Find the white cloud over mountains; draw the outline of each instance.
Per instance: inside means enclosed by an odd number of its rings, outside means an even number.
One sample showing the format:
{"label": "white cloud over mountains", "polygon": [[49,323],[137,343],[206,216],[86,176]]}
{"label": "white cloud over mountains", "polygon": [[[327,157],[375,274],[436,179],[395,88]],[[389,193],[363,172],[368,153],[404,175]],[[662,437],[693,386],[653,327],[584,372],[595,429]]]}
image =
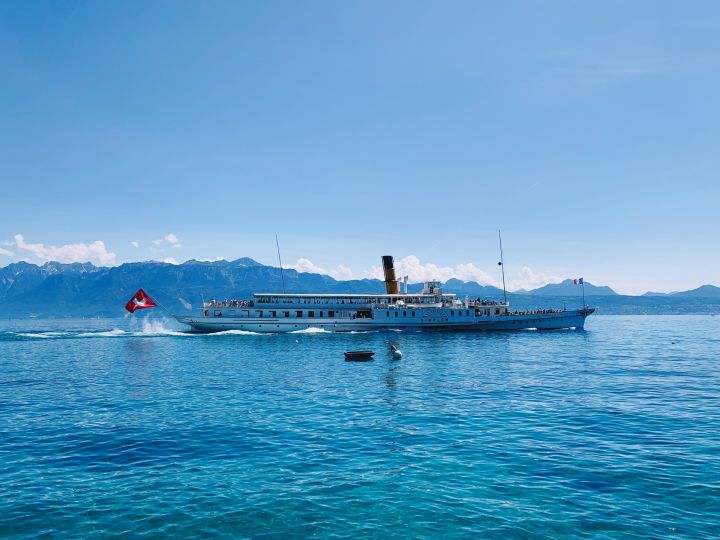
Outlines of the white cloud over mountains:
{"label": "white cloud over mountains", "polygon": [[3,248],[0,248],[0,255],[10,256],[14,256],[14,252],[11,251]]}
{"label": "white cloud over mountains", "polygon": [[[496,283],[492,276],[477,267],[472,263],[468,263],[460,264],[454,267],[446,266],[439,266],[433,263],[422,264],[418,257],[414,255],[410,255],[399,260],[395,261],[395,269],[398,277],[408,276],[410,282],[416,283],[431,280],[439,280],[444,282],[450,279],[454,278],[466,281],[474,281],[484,285],[495,285]],[[384,279],[384,275],[382,267],[372,266],[372,276],[380,279]]]}
{"label": "white cloud over mountains", "polygon": [[[430,280],[439,280],[443,282],[453,278],[465,281],[474,281],[482,285],[502,286],[502,282],[499,276],[495,277],[486,272],[469,262],[452,266],[440,266],[433,263],[422,263],[416,255],[411,255],[395,261],[396,274],[400,280],[403,276],[407,276],[410,283],[418,283]],[[522,289],[528,290],[540,287],[550,283],[558,283],[563,280],[556,276],[542,272],[537,272],[525,265],[514,277],[508,276],[507,286],[510,291]],[[332,270],[327,270],[315,264],[307,258],[301,258],[287,267],[297,271],[329,275],[339,280],[353,279],[355,273],[349,268],[340,264]],[[385,279],[382,267],[372,266],[371,276],[378,279]]]}
{"label": "white cloud over mountains", "polygon": [[527,290],[531,290],[552,283],[560,283],[562,278],[541,272],[536,272],[527,266],[523,266],[515,278],[510,280],[508,284],[508,289],[514,291],[522,289]]}
{"label": "white cloud over mountains", "polygon": [[68,244],[60,246],[47,246],[41,243],[28,243],[21,234],[15,235],[13,244],[20,253],[28,253],[32,255],[41,262],[57,261],[62,263],[85,262],[90,262],[99,266],[114,266],[116,263],[116,254],[107,250],[104,242],[97,240],[89,244],[82,243]]}
{"label": "white cloud over mountains", "polygon": [[339,265],[333,269],[329,270],[325,270],[325,269],[316,265],[306,258],[300,258],[293,264],[288,265],[287,268],[293,269],[298,272],[313,273],[329,275],[334,278],[340,280],[348,280],[353,278],[353,273],[351,269],[343,265]]}

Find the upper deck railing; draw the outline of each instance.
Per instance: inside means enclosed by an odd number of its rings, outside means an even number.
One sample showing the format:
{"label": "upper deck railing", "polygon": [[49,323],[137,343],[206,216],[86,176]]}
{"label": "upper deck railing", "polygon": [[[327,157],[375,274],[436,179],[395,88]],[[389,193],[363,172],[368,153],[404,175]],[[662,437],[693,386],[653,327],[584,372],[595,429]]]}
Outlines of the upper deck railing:
{"label": "upper deck railing", "polygon": [[309,294],[301,295],[255,294],[253,300],[226,299],[222,300],[213,299],[203,304],[203,308],[253,308],[271,306],[320,306],[369,307],[386,308],[399,306],[452,307],[464,306],[468,308],[497,307],[508,307],[508,303],[492,300],[485,300],[478,298],[473,300],[459,301],[454,294],[424,295],[420,294],[410,295],[316,295]]}

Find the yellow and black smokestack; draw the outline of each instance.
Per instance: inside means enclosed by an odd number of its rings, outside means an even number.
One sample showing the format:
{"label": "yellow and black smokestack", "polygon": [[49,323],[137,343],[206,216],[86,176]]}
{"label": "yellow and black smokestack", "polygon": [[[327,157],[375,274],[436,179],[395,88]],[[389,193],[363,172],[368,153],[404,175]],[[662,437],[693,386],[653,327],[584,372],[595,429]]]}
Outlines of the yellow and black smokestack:
{"label": "yellow and black smokestack", "polygon": [[394,266],[394,262],[393,257],[389,255],[384,255],[386,256],[382,256],[382,261],[385,279],[386,289],[386,294],[399,294],[399,287],[395,272]]}

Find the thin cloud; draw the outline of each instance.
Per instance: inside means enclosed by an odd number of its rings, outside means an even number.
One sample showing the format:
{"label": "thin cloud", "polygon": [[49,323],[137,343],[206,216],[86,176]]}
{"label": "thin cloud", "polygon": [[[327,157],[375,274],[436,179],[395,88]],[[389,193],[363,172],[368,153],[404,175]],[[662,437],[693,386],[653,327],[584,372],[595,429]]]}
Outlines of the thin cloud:
{"label": "thin cloud", "polygon": [[172,233],[169,233],[162,238],[153,240],[152,243],[155,245],[159,246],[166,243],[177,249],[181,249],[182,245],[176,235]]}
{"label": "thin cloud", "polygon": [[3,248],[0,248],[0,255],[10,256],[14,256],[15,255],[14,252],[11,251]]}
{"label": "thin cloud", "polygon": [[171,233],[168,233],[164,238],[164,240],[170,244],[175,248],[179,249],[183,247],[182,246],[178,238],[175,234]]}

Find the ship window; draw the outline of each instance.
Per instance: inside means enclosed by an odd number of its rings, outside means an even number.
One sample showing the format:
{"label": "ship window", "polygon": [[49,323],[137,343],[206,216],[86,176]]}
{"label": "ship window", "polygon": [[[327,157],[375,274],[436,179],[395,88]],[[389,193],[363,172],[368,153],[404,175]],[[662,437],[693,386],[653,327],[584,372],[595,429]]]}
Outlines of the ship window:
{"label": "ship window", "polygon": [[388,311],[386,311],[386,317],[389,317],[390,316],[390,312]]}
{"label": "ship window", "polygon": [[332,311],[328,311],[328,317],[334,317],[334,311],[330,310]]}
{"label": "ship window", "polygon": [[397,319],[398,315],[398,313],[399,312],[395,311],[394,315]]}
{"label": "ship window", "polygon": [[276,311],[271,311],[270,314],[271,317],[275,318],[276,316]]}
{"label": "ship window", "polygon": [[414,317],[415,317],[415,311],[411,311],[411,316]]}
{"label": "ship window", "polygon": [[290,312],[289,311],[285,311],[284,313],[284,317],[287,318],[291,317],[290,316]]}
{"label": "ship window", "polygon": [[500,310],[496,308],[495,310],[495,314],[498,315],[500,312]]}
{"label": "ship window", "polygon": [[466,310],[466,315],[469,316],[470,314],[469,310]]}
{"label": "ship window", "polygon": [[315,312],[313,311],[309,311],[308,313],[308,317],[313,317],[315,316]]}
{"label": "ship window", "polygon": [[454,310],[451,310],[450,314],[452,315],[450,316],[454,316],[455,312],[454,314]]}
{"label": "ship window", "polygon": [[323,311],[320,311],[319,313],[319,317],[322,318],[323,316]]}
{"label": "ship window", "polygon": [[407,316],[407,312],[405,311],[403,311],[403,317],[406,317]]}
{"label": "ship window", "polygon": [[302,311],[298,310],[297,312],[296,310],[296,317],[301,318],[302,316]]}
{"label": "ship window", "polygon": [[204,313],[204,314],[206,317],[209,316],[209,310],[205,310]]}

